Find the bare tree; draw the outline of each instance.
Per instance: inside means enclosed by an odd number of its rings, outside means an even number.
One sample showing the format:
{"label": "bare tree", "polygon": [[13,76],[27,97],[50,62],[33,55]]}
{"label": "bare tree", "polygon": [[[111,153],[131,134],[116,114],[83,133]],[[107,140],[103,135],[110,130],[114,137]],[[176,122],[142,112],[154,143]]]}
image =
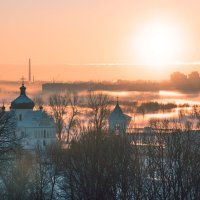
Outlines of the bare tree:
{"label": "bare tree", "polygon": [[195,118],[199,120],[200,120],[200,106],[196,105],[194,105],[193,104],[192,109],[191,115]]}
{"label": "bare tree", "polygon": [[39,109],[44,105],[44,101],[42,97],[40,96],[38,96],[33,99],[33,100],[35,104],[35,106],[38,110]]}
{"label": "bare tree", "polygon": [[15,150],[15,149],[19,147],[19,140],[16,136],[15,134],[16,128],[16,121],[15,116],[13,112],[9,112],[1,111],[0,114],[0,155],[1,153],[0,157],[2,160],[5,156],[5,154]]}
{"label": "bare tree", "polygon": [[89,92],[88,97],[88,107],[89,107],[91,112],[90,113],[91,116],[90,121],[97,132],[102,131],[106,126],[106,124],[108,116],[110,105],[110,100],[108,96],[109,95],[101,94],[97,94],[93,92]]}
{"label": "bare tree", "polygon": [[33,161],[31,170],[30,183],[31,181],[29,193],[30,199],[37,199],[41,200],[48,199],[52,199],[54,191],[55,181],[55,174],[51,164],[51,157],[47,156],[47,152],[45,149],[41,149],[39,146],[35,149],[35,153],[33,157]]}
{"label": "bare tree", "polygon": [[70,134],[73,128],[75,128],[78,122],[77,115],[78,117],[79,111],[79,107],[78,109],[79,103],[79,98],[77,94],[75,93],[69,93],[68,96],[69,108],[68,115],[67,119],[68,117],[67,128],[66,126],[67,132],[67,142],[69,142]]}
{"label": "bare tree", "polygon": [[74,129],[78,122],[77,117],[79,113],[79,107],[78,109],[79,103],[79,98],[77,94],[75,93],[66,93],[68,94],[60,95],[56,95],[50,96],[49,100],[49,104],[55,121],[57,125],[58,136],[61,141],[61,138],[62,132],[66,131],[67,134],[66,141],[69,142],[71,132],[75,131]]}
{"label": "bare tree", "polygon": [[1,166],[1,171],[0,176],[1,180],[0,189],[1,199],[10,200],[15,200],[22,199],[20,200],[26,199],[30,199],[29,193],[30,189],[30,187],[32,184],[30,178],[30,173],[32,166],[32,155],[28,153],[23,152],[23,155],[21,151],[18,151],[12,159],[8,160],[2,165]]}
{"label": "bare tree", "polygon": [[65,126],[65,120],[67,112],[68,99],[66,95],[62,95],[60,94],[56,95],[56,94],[49,97],[49,105],[53,116],[56,124],[57,126],[57,132],[59,140],[61,140],[61,136],[64,128]]}

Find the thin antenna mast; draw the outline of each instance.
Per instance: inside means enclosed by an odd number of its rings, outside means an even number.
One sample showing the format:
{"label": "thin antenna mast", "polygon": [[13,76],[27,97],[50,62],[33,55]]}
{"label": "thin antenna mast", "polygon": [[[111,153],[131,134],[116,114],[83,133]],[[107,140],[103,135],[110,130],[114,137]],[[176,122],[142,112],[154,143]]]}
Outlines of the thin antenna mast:
{"label": "thin antenna mast", "polygon": [[29,82],[31,82],[31,61],[29,57]]}

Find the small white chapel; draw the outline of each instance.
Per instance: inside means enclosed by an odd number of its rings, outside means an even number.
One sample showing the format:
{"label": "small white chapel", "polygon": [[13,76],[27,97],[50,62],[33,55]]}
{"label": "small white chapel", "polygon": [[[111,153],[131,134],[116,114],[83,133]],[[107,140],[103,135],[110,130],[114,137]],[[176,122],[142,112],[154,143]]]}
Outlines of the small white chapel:
{"label": "small white chapel", "polygon": [[114,134],[124,136],[126,135],[127,128],[131,120],[131,117],[123,113],[123,112],[119,104],[118,99],[117,97],[117,102],[115,107],[109,116],[108,123],[109,121],[109,129],[111,134]]}

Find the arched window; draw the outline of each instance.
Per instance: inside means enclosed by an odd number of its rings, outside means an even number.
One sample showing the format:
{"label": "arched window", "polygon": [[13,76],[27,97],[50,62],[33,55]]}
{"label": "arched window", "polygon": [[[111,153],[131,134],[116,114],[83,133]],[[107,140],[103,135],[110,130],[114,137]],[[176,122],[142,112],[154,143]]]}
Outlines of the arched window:
{"label": "arched window", "polygon": [[120,125],[121,124],[117,123],[115,125],[115,134],[118,135],[120,134]]}
{"label": "arched window", "polygon": [[120,130],[120,125],[121,124],[117,123],[115,125],[115,130]]}
{"label": "arched window", "polygon": [[46,130],[44,130],[44,138],[46,138]]}

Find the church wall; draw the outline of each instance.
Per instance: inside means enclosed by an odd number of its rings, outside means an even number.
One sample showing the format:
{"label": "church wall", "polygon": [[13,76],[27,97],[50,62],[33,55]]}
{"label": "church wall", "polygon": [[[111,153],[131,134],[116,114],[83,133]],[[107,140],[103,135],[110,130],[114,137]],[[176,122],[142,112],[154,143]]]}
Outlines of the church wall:
{"label": "church wall", "polygon": [[32,149],[36,147],[37,145],[44,146],[49,145],[55,143],[57,139],[56,136],[56,130],[53,126],[53,128],[45,127],[39,127],[41,128],[36,127],[32,127],[26,128],[22,127],[18,129],[18,135],[20,139],[21,137],[21,143],[25,149]]}

